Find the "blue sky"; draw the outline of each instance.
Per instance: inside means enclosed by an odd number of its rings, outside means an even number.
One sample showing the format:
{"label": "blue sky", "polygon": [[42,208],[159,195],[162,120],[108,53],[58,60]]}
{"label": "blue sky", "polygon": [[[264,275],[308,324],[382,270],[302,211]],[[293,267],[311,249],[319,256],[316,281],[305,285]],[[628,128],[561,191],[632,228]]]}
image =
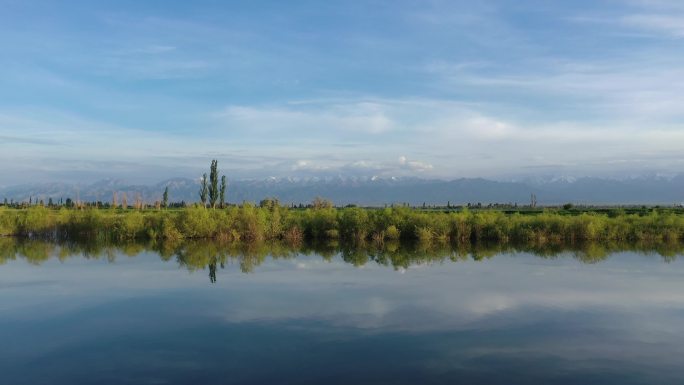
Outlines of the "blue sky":
{"label": "blue sky", "polygon": [[56,1],[0,0],[0,163],[0,185],[47,181],[92,181],[106,177],[156,181],[175,176],[198,176],[214,157],[231,178],[259,178],[269,176],[376,175],[436,178],[483,177],[503,179],[548,175],[627,177],[642,174],[680,172],[684,161],[684,2],[678,0],[510,1],[247,1]]}

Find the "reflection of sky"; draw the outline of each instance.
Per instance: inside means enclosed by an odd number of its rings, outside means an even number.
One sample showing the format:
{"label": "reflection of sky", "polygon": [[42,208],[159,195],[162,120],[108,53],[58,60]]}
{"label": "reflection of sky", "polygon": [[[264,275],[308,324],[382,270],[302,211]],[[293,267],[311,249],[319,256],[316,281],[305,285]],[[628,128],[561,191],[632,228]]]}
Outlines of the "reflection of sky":
{"label": "reflection of sky", "polygon": [[[359,269],[336,259],[329,263],[316,256],[285,260],[266,260],[253,274],[243,274],[231,263],[218,272],[218,282],[210,284],[207,270],[188,273],[173,262],[163,263],[154,254],[117,258],[115,263],[73,258],[64,263],[53,259],[37,267],[18,260],[0,266],[0,338],[0,370],[19,382],[38,383],[39,376],[50,375],[58,381],[74,381],[74,369],[105,382],[122,366],[135,382],[210,378],[237,370],[247,379],[272,380],[274,375],[286,375],[301,382],[323,380],[326,374],[337,373],[343,379],[371,378],[411,383],[412,375],[431,376],[437,383],[459,378],[475,383],[501,383],[514,378],[530,383],[552,379],[573,384],[579,379],[619,383],[666,383],[684,374],[679,368],[684,347],[684,297],[681,280],[684,266],[624,252],[598,264],[586,265],[569,258],[547,260],[527,255],[501,255],[489,260],[416,266],[402,272],[370,263]],[[495,378],[494,370],[508,375]]]}

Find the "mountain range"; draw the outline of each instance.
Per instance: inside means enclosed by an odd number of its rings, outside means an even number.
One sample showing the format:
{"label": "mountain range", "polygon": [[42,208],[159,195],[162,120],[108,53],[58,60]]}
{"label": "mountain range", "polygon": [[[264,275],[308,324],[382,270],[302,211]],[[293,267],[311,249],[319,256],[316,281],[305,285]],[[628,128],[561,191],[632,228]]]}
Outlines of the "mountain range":
{"label": "mountain range", "polygon": [[[552,205],[570,202],[577,204],[681,204],[684,200],[684,173],[669,178],[654,176],[625,179],[589,178],[561,178],[521,181],[497,181],[478,178],[466,178],[447,180],[389,177],[273,178],[258,180],[241,180],[229,181],[227,196],[228,202],[257,201],[267,197],[275,197],[285,204],[310,202],[318,196],[330,199],[338,205],[356,204],[367,206],[380,206],[393,203],[408,203],[412,205],[433,204],[502,203],[529,204],[531,194],[535,194],[539,205]],[[169,199],[173,202],[198,202],[199,181],[186,178],[174,178],[150,185],[128,184],[121,180],[108,179],[89,184],[45,183],[15,186],[0,188],[0,199],[6,198],[14,201],[71,199],[110,202],[115,191],[120,200],[124,193],[131,204],[138,196],[150,203],[160,199],[165,188],[169,187]]]}

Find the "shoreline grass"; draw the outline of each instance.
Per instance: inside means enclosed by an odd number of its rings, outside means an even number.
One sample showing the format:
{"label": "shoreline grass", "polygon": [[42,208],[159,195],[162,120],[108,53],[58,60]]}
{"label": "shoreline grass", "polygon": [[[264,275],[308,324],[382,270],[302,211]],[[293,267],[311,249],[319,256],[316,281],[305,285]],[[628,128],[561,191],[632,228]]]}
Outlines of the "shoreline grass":
{"label": "shoreline grass", "polygon": [[162,240],[207,239],[249,242],[269,240],[296,242],[307,240],[337,240],[379,243],[398,240],[429,242],[575,242],[598,241],[684,241],[684,214],[676,210],[642,210],[631,213],[618,209],[600,212],[585,210],[546,210],[535,212],[506,212],[498,210],[479,210],[441,211],[402,207],[378,209],[350,207],[346,208],[322,207],[299,209],[270,204],[262,207],[246,203],[240,206],[213,209],[197,206],[175,209],[137,210],[133,209],[55,208],[36,206],[21,209],[0,207],[0,235],[45,239],[139,240]]}

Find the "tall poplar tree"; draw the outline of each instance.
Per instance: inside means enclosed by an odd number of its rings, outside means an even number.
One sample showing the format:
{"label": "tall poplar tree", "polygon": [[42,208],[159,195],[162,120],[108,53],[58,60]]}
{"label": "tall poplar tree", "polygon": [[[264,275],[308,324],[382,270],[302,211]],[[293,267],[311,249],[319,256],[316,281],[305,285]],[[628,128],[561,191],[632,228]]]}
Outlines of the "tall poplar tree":
{"label": "tall poplar tree", "polygon": [[212,160],[210,168],[209,185],[209,192],[208,190],[209,195],[210,207],[215,208],[217,200],[218,200],[219,196],[218,179],[217,160]]}
{"label": "tall poplar tree", "polygon": [[207,180],[207,175],[205,172],[201,180],[201,186],[199,192],[200,199],[202,203],[202,205],[206,207],[208,189]]}
{"label": "tall poplar tree", "polygon": [[220,207],[223,208],[225,203],[225,196],[227,185],[226,181],[226,177],[224,174],[221,178],[220,195]]}
{"label": "tall poplar tree", "polygon": [[162,203],[164,208],[167,208],[168,206],[168,186],[166,186],[164,192],[163,191]]}

